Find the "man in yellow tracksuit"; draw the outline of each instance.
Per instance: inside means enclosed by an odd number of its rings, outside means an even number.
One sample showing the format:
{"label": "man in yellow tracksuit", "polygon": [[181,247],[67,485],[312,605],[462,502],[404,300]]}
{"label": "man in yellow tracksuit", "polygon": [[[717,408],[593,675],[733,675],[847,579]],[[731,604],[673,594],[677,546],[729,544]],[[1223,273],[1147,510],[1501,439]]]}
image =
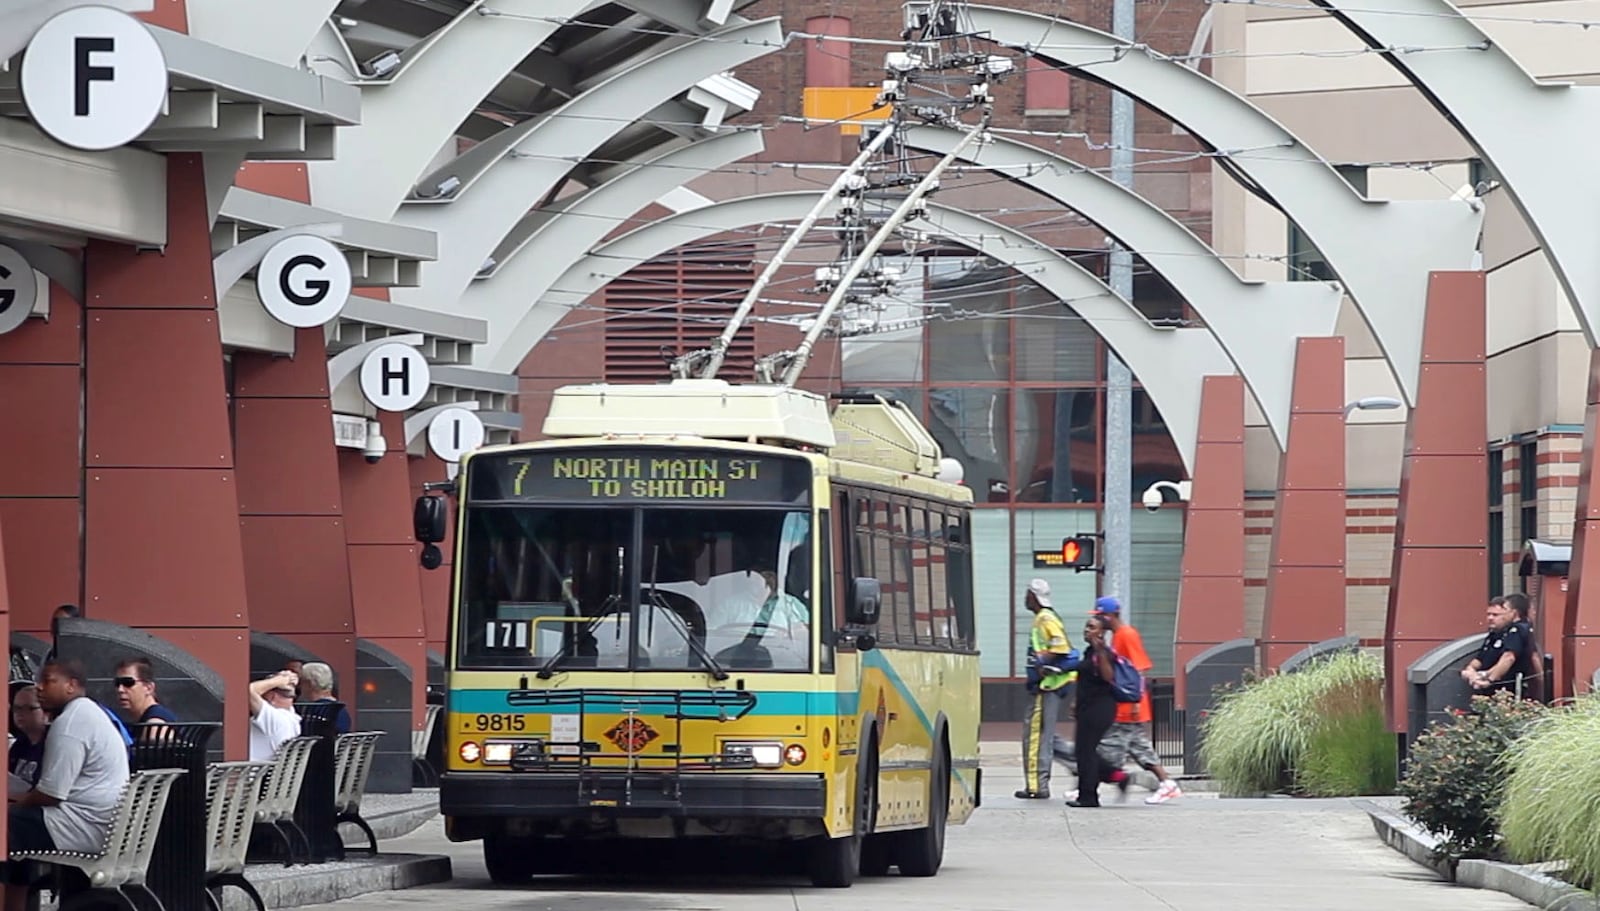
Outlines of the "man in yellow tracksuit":
{"label": "man in yellow tracksuit", "polygon": [[1053,760],[1057,759],[1071,766],[1076,762],[1072,743],[1056,732],[1062,707],[1072,696],[1072,684],[1076,681],[1079,653],[1072,648],[1062,621],[1053,609],[1049,583],[1037,578],[1030,581],[1025,598],[1025,606],[1034,616],[1030,632],[1027,674],[1028,706],[1023,725],[1023,743],[1024,789],[1014,792],[1018,799],[1048,799]]}

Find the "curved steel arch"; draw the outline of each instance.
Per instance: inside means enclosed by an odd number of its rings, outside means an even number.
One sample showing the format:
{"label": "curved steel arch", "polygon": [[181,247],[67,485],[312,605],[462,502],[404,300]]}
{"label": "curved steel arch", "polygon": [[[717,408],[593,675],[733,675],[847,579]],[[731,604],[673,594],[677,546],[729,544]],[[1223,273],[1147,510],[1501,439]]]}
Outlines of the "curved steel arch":
{"label": "curved steel arch", "polygon": [[395,289],[394,301],[421,306],[456,301],[509,230],[579,163],[602,144],[664,102],[703,79],[770,52],[783,44],[783,33],[776,17],[717,30],[715,40],[693,41],[657,54],[605,79],[550,114],[506,130],[509,139],[495,164],[446,204],[405,206],[395,217],[395,222],[437,231],[443,239],[439,260],[428,267],[424,289]]}
{"label": "curved steel arch", "polygon": [[[493,370],[514,373],[522,358],[504,359],[500,353],[509,335],[497,334],[495,326],[516,326],[526,313],[531,302],[537,302],[563,274],[552,263],[574,263],[632,216],[673,189],[717,168],[761,152],[764,148],[764,135],[755,129],[725,132],[658,156],[586,192],[569,197],[538,210],[544,220],[510,260],[499,264],[491,277],[472,282],[461,297],[461,313],[486,320],[490,324],[489,341],[475,352],[475,359]],[[539,339],[535,338],[516,346],[523,357]]]}
{"label": "curved steel arch", "polygon": [[1389,0],[1378,10],[1342,10],[1323,0],[1315,0],[1372,47],[1464,48],[1481,44],[1481,49],[1384,54],[1465,137],[1494,168],[1513,201],[1544,248],[1570,300],[1591,347],[1600,346],[1600,215],[1593,202],[1600,198],[1600,174],[1594,170],[1593,151],[1600,143],[1600,86],[1539,82],[1517,61],[1445,0]]}
{"label": "curved steel arch", "polygon": [[[1343,293],[1329,282],[1267,282],[1244,280],[1224,263],[1208,245],[1170,215],[1138,195],[1066,158],[1027,144],[998,138],[964,152],[961,158],[994,170],[1055,200],[1084,216],[1141,256],[1195,308],[1252,391],[1280,448],[1288,445],[1297,336],[1326,337],[1334,332]],[[944,154],[955,148],[962,134],[949,128],[925,126],[908,130],[906,141],[910,146]]]}
{"label": "curved steel arch", "polygon": [[[930,204],[928,218],[918,223],[974,250],[1018,268],[1037,265],[1028,276],[1060,298],[1090,324],[1134,371],[1162,414],[1185,466],[1192,469],[1198,430],[1201,376],[1233,373],[1230,361],[1209,331],[1199,328],[1156,328],[1098,278],[1058,252],[1039,243],[1018,230],[948,207]],[[490,345],[500,352],[498,360],[486,366],[491,369],[513,368],[566,312],[633,267],[677,247],[736,228],[798,220],[816,203],[817,193],[787,192],[736,198],[664,218],[605,243],[571,265],[541,301],[528,311],[505,339],[494,338],[498,326],[490,325]]]}
{"label": "curved steel arch", "polygon": [[299,61],[318,31],[335,11],[340,0],[276,0],[270,3],[238,3],[231,0],[187,0],[186,7],[189,34],[213,44],[285,65],[294,65]]}
{"label": "curved steel arch", "polygon": [[338,157],[333,161],[307,164],[313,201],[319,206],[354,216],[389,221],[435,155],[449,142],[460,124],[526,56],[558,30],[560,20],[580,14],[592,0],[495,0],[505,16],[459,15],[424,52],[415,55],[405,73],[390,83],[363,86],[361,125],[340,130]]}
{"label": "curved steel arch", "polygon": [[974,30],[1003,45],[1017,48],[1123,91],[1168,116],[1211,147],[1232,155],[1220,158],[1225,167],[1245,177],[1253,190],[1283,211],[1330,261],[1385,355],[1407,404],[1414,405],[1420,368],[1423,314],[1430,271],[1470,269],[1483,214],[1462,201],[1371,201],[1357,194],[1326,161],[1260,109],[1215,81],[1172,60],[1126,50],[1127,42],[1110,34],[1038,14],[976,5],[969,7]]}

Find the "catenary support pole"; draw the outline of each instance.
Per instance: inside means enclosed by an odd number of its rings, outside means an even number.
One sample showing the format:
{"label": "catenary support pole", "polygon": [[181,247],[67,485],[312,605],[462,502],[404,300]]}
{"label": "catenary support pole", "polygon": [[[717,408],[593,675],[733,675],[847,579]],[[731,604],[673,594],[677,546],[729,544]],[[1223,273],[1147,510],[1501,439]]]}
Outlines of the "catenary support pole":
{"label": "catenary support pole", "polygon": [[[1104,591],[1125,601],[1124,617],[1130,620],[1136,607],[1131,604],[1131,394],[1132,373],[1108,346],[1107,368],[1104,512],[1105,552]],[[1120,91],[1113,91],[1111,112],[1112,178],[1121,186],[1133,187],[1134,107],[1132,97]],[[1132,253],[1119,244],[1113,245],[1108,269],[1111,289],[1129,301],[1133,300]],[[1135,31],[1135,0],[1114,0],[1112,33],[1131,42]]]}

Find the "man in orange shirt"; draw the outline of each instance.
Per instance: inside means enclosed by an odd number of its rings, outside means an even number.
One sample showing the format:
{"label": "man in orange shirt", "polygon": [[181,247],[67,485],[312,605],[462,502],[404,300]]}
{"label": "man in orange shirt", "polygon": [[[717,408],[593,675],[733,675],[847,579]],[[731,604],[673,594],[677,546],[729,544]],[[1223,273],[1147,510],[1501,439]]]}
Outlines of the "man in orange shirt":
{"label": "man in orange shirt", "polygon": [[[1156,791],[1145,800],[1146,804],[1158,804],[1182,796],[1181,789],[1160,763],[1147,728],[1153,719],[1150,695],[1147,687],[1139,703],[1119,703],[1114,724],[1099,746],[1101,758],[1119,768],[1129,756],[1140,766],[1156,775],[1160,783]],[[1153,665],[1144,648],[1141,636],[1135,627],[1122,620],[1120,602],[1114,597],[1102,597],[1096,600],[1094,612],[1112,632],[1112,648],[1114,653],[1129,661],[1142,674],[1147,674]]]}

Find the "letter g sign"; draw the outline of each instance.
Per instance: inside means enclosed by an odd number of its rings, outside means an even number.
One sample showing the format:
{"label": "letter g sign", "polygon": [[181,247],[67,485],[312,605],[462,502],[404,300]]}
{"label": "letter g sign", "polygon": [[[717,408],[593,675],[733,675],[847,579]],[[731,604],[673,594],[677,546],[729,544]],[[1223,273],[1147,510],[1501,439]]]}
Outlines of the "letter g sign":
{"label": "letter g sign", "polygon": [[256,284],[258,297],[270,316],[282,324],[298,329],[324,325],[338,315],[347,301],[352,288],[352,273],[342,252],[329,241],[313,235],[293,235],[280,240],[269,249],[259,265]]}
{"label": "letter g sign", "polygon": [[5,334],[21,326],[33,311],[37,296],[37,285],[32,267],[19,252],[8,246],[0,246],[0,334]]}

